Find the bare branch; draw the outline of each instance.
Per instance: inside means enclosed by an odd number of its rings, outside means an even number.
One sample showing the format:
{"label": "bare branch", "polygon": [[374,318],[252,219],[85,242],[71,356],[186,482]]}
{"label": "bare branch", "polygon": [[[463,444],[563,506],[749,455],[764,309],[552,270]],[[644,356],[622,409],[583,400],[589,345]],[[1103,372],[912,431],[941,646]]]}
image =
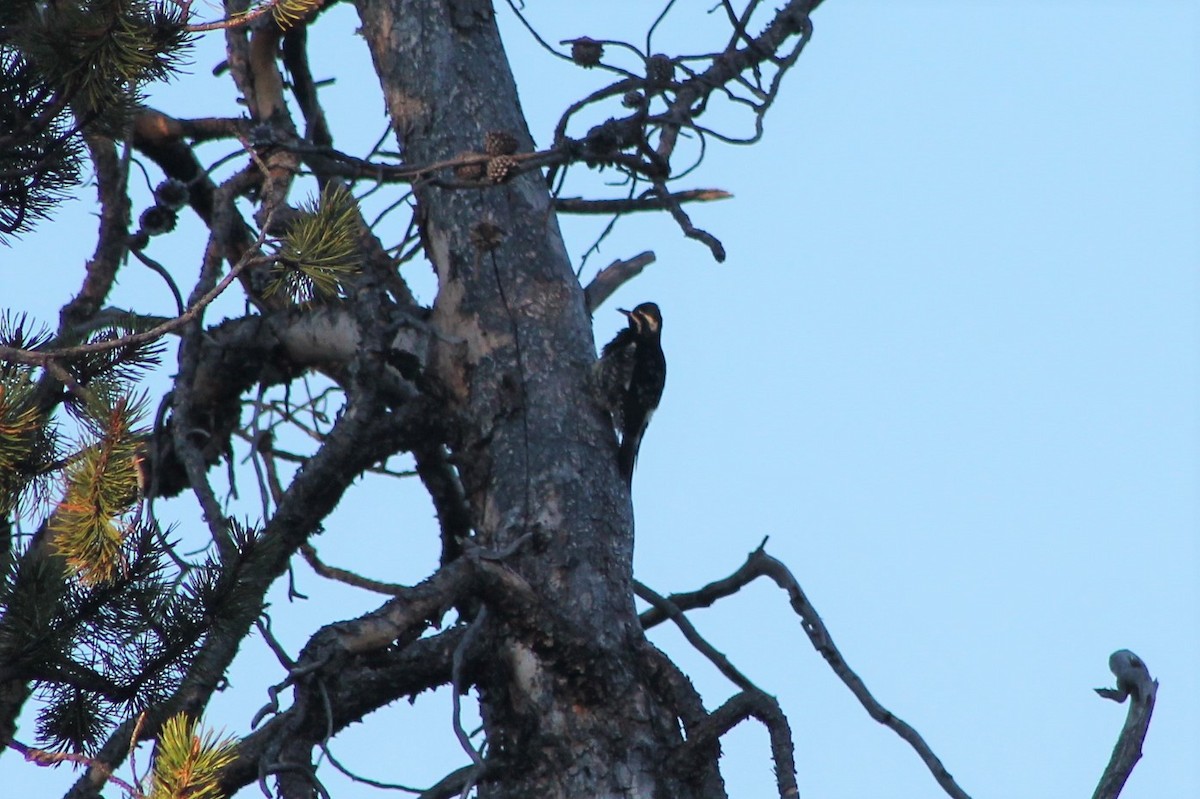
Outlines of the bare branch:
{"label": "bare branch", "polygon": [[627,260],[617,260],[596,274],[584,291],[586,305],[589,312],[593,312],[598,308],[623,284],[640,274],[644,268],[656,260],[655,254],[651,251],[647,251]]}
{"label": "bare branch", "polygon": [[[744,49],[729,49],[714,58],[707,69],[682,83],[662,121],[664,125],[656,150],[662,158],[669,158],[675,147],[680,129],[693,126],[693,119],[704,111],[708,97],[714,89],[733,81],[747,71],[756,69],[766,61],[780,69],[769,93],[773,94],[783,73],[798,57],[811,35],[810,13],[820,4],[820,0],[791,0],[778,10],[761,35],[750,40]],[[775,55],[790,37],[799,35],[800,41],[790,54],[781,60]],[[756,128],[770,103],[770,98],[765,100],[756,114]],[[735,29],[733,41],[746,36]],[[745,20],[738,23],[744,27]]]}
{"label": "bare branch", "polygon": [[[801,624],[811,643],[874,720],[891,729],[914,749],[947,795],[957,799],[970,799],[969,795],[956,783],[940,760],[917,731],[878,702],[861,679],[848,665],[833,641],[828,630],[793,575],[783,563],[764,552],[765,541],[750,555],[745,564],[729,577],[712,583],[697,591],[668,597],[668,601],[681,610],[709,606],[718,599],[730,595],[760,576],[766,576],[788,593],[793,610],[800,618]],[[641,614],[642,626],[647,629],[671,616],[666,608],[656,608]]]}
{"label": "bare branch", "polygon": [[768,732],[780,799],[794,799],[799,796],[794,759],[794,745],[789,722],[776,699],[756,689],[737,694],[712,713],[690,734],[687,742],[679,751],[678,756],[688,768],[695,766],[688,761],[702,755],[708,747],[742,721],[753,716],[766,727]]}
{"label": "bare branch", "polygon": [[93,343],[51,350],[39,351],[0,346],[0,360],[45,366],[49,362],[151,342],[182,327],[192,321],[235,280],[242,271],[250,266],[268,262],[270,258],[256,257],[243,257],[216,286],[201,297],[182,314],[158,325],[150,330]]}
{"label": "bare branch", "polygon": [[761,547],[750,556],[761,561],[762,572],[788,593],[793,608],[801,620],[802,625],[811,642],[863,706],[874,720],[890,728],[913,748],[945,792],[955,799],[970,799],[968,794],[957,784],[936,755],[916,730],[881,705],[870,692],[863,681],[848,665],[834,643],[826,627],[794,577],[783,563],[765,553]]}
{"label": "bare branch", "polygon": [[135,256],[138,260],[161,277],[167,285],[175,301],[178,315],[182,315],[187,311],[180,291],[175,281],[167,269],[157,261],[145,254],[141,248],[130,248],[130,253]]}
{"label": "bare branch", "polygon": [[4,740],[4,745],[22,754],[27,761],[43,767],[55,767],[65,762],[97,768],[107,781],[114,783],[132,797],[141,796],[140,792],[135,789],[133,785],[114,775],[101,763],[85,755],[68,752],[56,752],[30,747],[14,739]]}
{"label": "bare branch", "polygon": [[789,799],[798,796],[794,758],[794,745],[789,724],[777,701],[757,687],[730,663],[727,658],[702,638],[676,605],[635,580],[633,584],[637,595],[668,616],[679,628],[687,640],[711,661],[728,678],[744,690],[688,732],[688,743],[681,752],[682,756],[701,757],[710,750],[712,744],[734,726],[749,716],[757,718],[767,727],[770,739],[780,798]]}
{"label": "bare branch", "polygon": [[[128,219],[130,204],[127,194],[127,170],[118,155],[112,140],[98,135],[89,135],[85,137],[95,170],[100,208],[100,222],[97,245],[86,266],[87,274],[79,292],[60,312],[60,334],[88,319],[97,312],[112,287],[126,249],[129,232]],[[0,348],[0,358],[7,357]]]}
{"label": "bare branch", "polygon": [[[222,279],[217,279],[223,262],[224,242],[220,231],[227,229],[219,223],[211,231],[199,278],[188,300],[188,312],[145,333],[124,337],[132,339],[140,335],[149,335],[168,325],[185,330],[179,348],[179,384],[173,395],[173,419],[170,432],[176,455],[204,512],[204,517],[216,545],[224,561],[234,557],[236,550],[226,518],[206,476],[211,456],[216,452],[203,434],[204,427],[197,421],[200,417],[193,403],[196,387],[193,379],[199,367],[203,327],[204,309],[233,282],[244,268],[257,259],[249,256],[265,241],[267,223],[254,244]],[[217,194],[223,200],[218,205],[215,219],[224,220],[233,202],[224,186]]]}
{"label": "bare branch", "polygon": [[199,33],[245,26],[273,10],[275,3],[267,3],[249,12],[232,16],[217,21],[206,23],[190,24],[184,27],[188,32]]}
{"label": "bare branch", "polygon": [[[456,648],[452,657],[452,724],[457,739],[476,767],[466,781],[468,786],[476,784],[485,766],[481,751],[476,749],[471,742],[468,734],[462,724],[461,715],[461,696],[468,690],[464,680],[464,667],[468,651],[487,620],[487,608],[484,606],[479,609],[477,616],[469,625],[466,633]],[[469,792],[470,788],[463,788],[464,797]]]}
{"label": "bare branch", "polygon": [[693,189],[673,193],[670,200],[654,195],[623,199],[558,198],[554,200],[555,210],[561,213],[598,215],[668,209],[671,201],[680,202],[709,202],[732,198],[732,193],[719,189]]}
{"label": "bare branch", "polygon": [[705,745],[698,734],[710,717],[698,692],[688,677],[669,657],[646,639],[641,649],[642,659],[654,689],[676,713],[683,728],[689,750],[687,770],[700,789],[700,796],[709,799],[726,799],[726,794],[718,766],[720,751],[719,739],[713,738]]}
{"label": "bare branch", "polygon": [[[684,611],[712,606],[717,600],[733,595],[743,587],[762,575],[756,555],[757,551],[742,566],[729,576],[713,582],[695,591],[673,594],[667,598],[672,604]],[[665,611],[655,606],[641,614],[639,618],[643,628],[647,630],[668,620],[669,616]]]}
{"label": "bare branch", "polygon": [[1152,679],[1144,662],[1133,652],[1123,649],[1113,653],[1109,660],[1110,669],[1117,678],[1117,689],[1103,688],[1094,689],[1100,696],[1123,704],[1126,697],[1133,697],[1127,717],[1109,762],[1093,795],[1093,799],[1117,799],[1134,767],[1142,755],[1142,745],[1146,736],[1155,704],[1158,682]]}
{"label": "bare branch", "polygon": [[678,607],[643,584],[635,580],[633,583],[636,595],[668,615],[689,642],[716,666],[719,671],[744,691],[762,692],[731,663],[725,655],[717,650],[702,637]]}
{"label": "bare branch", "polygon": [[316,86],[309,63],[307,47],[307,25],[301,24],[290,28],[284,35],[281,51],[282,59],[291,77],[291,88],[306,122],[305,139],[319,146],[332,146],[332,138],[325,116],[317,95]]}
{"label": "bare branch", "polygon": [[324,755],[335,769],[353,781],[374,787],[389,790],[395,790],[418,795],[424,793],[419,789],[397,783],[391,783],[369,778],[356,773],[348,768],[335,757],[327,743],[321,746]]}
{"label": "bare branch", "polygon": [[441,563],[448,563],[462,554],[462,544],[471,534],[472,524],[470,508],[463,492],[461,482],[442,444],[429,444],[414,448],[413,453],[417,474],[431,497],[439,524],[442,542]]}
{"label": "bare branch", "polygon": [[670,192],[662,182],[655,182],[655,188],[658,196],[687,237],[700,241],[708,247],[716,261],[721,262],[725,261],[726,255],[723,245],[715,236],[695,226],[688,215],[683,210],[676,196]]}
{"label": "bare branch", "polygon": [[[421,794],[417,799],[448,799],[453,796],[461,796],[463,789],[467,784],[469,780],[476,779],[475,775],[478,771],[478,766],[472,765],[460,767],[444,777],[437,783]],[[486,761],[483,768],[486,774]]]}
{"label": "bare branch", "polygon": [[371,579],[337,567],[329,566],[320,560],[314,547],[306,541],[300,548],[301,553],[308,564],[318,575],[337,582],[377,593],[393,596],[399,596],[406,590],[405,586]]}

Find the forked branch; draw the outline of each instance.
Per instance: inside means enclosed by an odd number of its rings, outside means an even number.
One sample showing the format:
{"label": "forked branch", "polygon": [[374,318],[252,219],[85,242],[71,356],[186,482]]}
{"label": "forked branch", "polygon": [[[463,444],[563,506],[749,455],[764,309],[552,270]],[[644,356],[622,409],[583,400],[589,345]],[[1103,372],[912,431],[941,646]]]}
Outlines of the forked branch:
{"label": "forked branch", "polygon": [[[873,719],[891,729],[912,746],[946,794],[956,799],[970,799],[969,795],[957,784],[934,752],[915,729],[888,710],[876,700],[860,677],[850,668],[834,643],[826,627],[795,578],[784,564],[765,553],[765,542],[750,555],[744,565],[731,575],[696,591],[667,597],[666,601],[682,610],[711,606],[718,599],[731,595],[760,576],[767,577],[787,592],[793,609],[800,618],[801,624],[811,643],[850,690]],[[642,626],[648,629],[669,617],[668,608],[656,607],[641,614]]]}
{"label": "forked branch", "polygon": [[708,746],[747,718],[754,717],[767,727],[780,799],[793,799],[799,796],[794,759],[794,746],[790,726],[786,717],[775,698],[756,690],[737,694],[708,716],[689,737],[679,756],[685,764],[689,755],[702,755]]}
{"label": "forked branch", "polygon": [[[668,615],[689,642],[703,654],[729,679],[743,689],[740,693],[688,730],[688,741],[679,754],[688,769],[696,767],[703,757],[711,753],[714,745],[722,736],[743,720],[752,716],[762,722],[768,730],[780,799],[790,799],[798,795],[794,757],[794,744],[789,723],[776,699],[758,688],[725,657],[702,637],[678,607],[635,579],[634,586],[637,595]],[[687,764],[688,758],[696,759],[697,763]]]}

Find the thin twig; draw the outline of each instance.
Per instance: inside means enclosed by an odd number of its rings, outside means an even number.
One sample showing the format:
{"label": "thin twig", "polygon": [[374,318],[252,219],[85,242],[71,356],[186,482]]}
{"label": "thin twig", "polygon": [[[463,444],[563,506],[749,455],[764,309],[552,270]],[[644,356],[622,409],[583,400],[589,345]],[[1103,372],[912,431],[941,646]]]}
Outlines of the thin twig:
{"label": "thin twig", "polygon": [[102,776],[105,781],[111,781],[132,796],[140,795],[131,784],[115,776],[103,762],[90,758],[85,755],[67,752],[53,752],[27,746],[14,739],[5,740],[4,745],[21,753],[27,761],[43,767],[57,766],[64,762],[69,762],[90,767],[96,770]]}
{"label": "thin twig", "polygon": [[256,19],[272,11],[276,3],[267,3],[262,6],[246,13],[234,15],[221,20],[207,23],[184,25],[184,30],[193,33],[201,33],[224,29],[229,29],[247,25]]}
{"label": "thin twig", "polygon": [[[217,285],[183,313],[146,331],[103,341],[51,350],[39,351],[0,346],[0,360],[5,360],[43,366],[60,359],[67,359],[89,354],[108,351],[121,347],[133,346],[153,341],[191,322],[233,282],[245,269],[272,261],[270,257],[250,256],[248,252]],[[261,245],[262,235],[250,251]]]}
{"label": "thin twig", "polygon": [[462,789],[471,779],[479,779],[475,775],[478,767],[472,764],[457,769],[444,777],[420,795],[417,799],[445,799],[457,795],[461,795]]}
{"label": "thin twig", "polygon": [[461,722],[461,696],[465,689],[463,670],[468,651],[486,621],[487,615],[487,606],[481,606],[476,617],[470,624],[459,645],[455,648],[452,658],[452,719],[454,732],[461,746],[474,763],[474,767],[465,780],[460,796],[464,799],[483,774],[485,763],[480,751],[473,746]]}
{"label": "thin twig", "polygon": [[761,692],[759,688],[736,668],[725,655],[717,650],[702,637],[678,607],[637,580],[633,583],[636,595],[668,615],[689,642],[716,666],[719,671],[744,691]]}
{"label": "thin twig", "polygon": [[425,792],[421,789],[415,788],[396,783],[390,783],[376,780],[357,774],[341,763],[333,754],[327,743],[322,743],[321,748],[323,753],[334,768],[353,781],[386,790],[393,790],[420,795]]}
{"label": "thin twig", "polygon": [[719,189],[693,189],[672,193],[670,201],[654,195],[630,199],[626,198],[606,199],[566,198],[558,198],[553,201],[554,209],[561,213],[596,215],[642,211],[663,210],[669,208],[671,202],[709,202],[732,198],[732,193]]}
{"label": "thin twig", "polygon": [[182,296],[178,287],[173,278],[163,265],[148,256],[140,249],[134,248],[129,251],[146,266],[163,278],[172,294],[176,304],[176,311],[177,315],[183,315],[186,311]]}
{"label": "thin twig", "polygon": [[848,665],[833,641],[824,623],[792,574],[783,563],[765,553],[761,547],[750,557],[760,560],[762,572],[788,593],[793,608],[801,619],[803,627],[810,640],[837,675],[847,686],[873,719],[891,729],[915,750],[944,791],[955,799],[970,799],[969,795],[958,785],[937,756],[915,729],[888,710],[874,698],[862,680]]}
{"label": "thin twig", "polygon": [[699,241],[707,246],[716,261],[723,262],[726,257],[724,246],[715,236],[695,226],[676,198],[662,182],[656,182],[655,187],[658,196],[664,203],[668,211],[682,230],[685,236]]}
{"label": "thin twig", "polygon": [[359,575],[344,569],[327,565],[320,560],[314,547],[310,543],[306,542],[300,545],[300,550],[307,563],[318,575],[344,584],[389,596],[400,596],[411,589],[407,586],[379,581]]}
{"label": "thin twig", "polygon": [[282,645],[274,636],[271,627],[270,616],[264,613],[255,623],[259,632],[281,665],[288,670],[296,669],[296,661],[290,657]]}
{"label": "thin twig", "polygon": [[[730,595],[760,576],[768,577],[789,595],[790,603],[811,643],[874,720],[892,730],[913,748],[945,792],[955,799],[970,799],[969,795],[958,785],[937,756],[917,731],[878,702],[861,679],[848,665],[832,639],[830,633],[791,572],[781,561],[765,554],[766,539],[748,558],[745,564],[731,576],[708,585],[698,591],[670,596],[666,599],[681,610],[710,606],[718,599]],[[670,617],[666,609],[655,608],[640,615],[643,627],[647,628]]]}
{"label": "thin twig", "polygon": [[134,783],[140,787],[143,779],[138,776],[138,771],[136,759],[136,753],[137,747],[146,719],[146,712],[142,711],[137,717],[137,721],[130,736],[129,749],[130,771]]}

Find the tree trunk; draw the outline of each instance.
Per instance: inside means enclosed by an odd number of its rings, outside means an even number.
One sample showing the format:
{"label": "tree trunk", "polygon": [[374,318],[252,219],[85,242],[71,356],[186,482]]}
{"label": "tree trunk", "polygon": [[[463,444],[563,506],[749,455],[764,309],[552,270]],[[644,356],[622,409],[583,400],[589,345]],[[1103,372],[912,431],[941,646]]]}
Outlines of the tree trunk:
{"label": "tree trunk", "polygon": [[[459,467],[479,546],[497,550],[522,542],[504,563],[527,582],[533,601],[514,613],[515,605],[490,595],[472,652],[469,680],[479,691],[488,747],[482,797],[693,796],[713,789],[715,772],[676,776],[666,763],[681,741],[679,720],[666,691],[654,688],[654,654],[637,621],[631,585],[633,525],[630,497],[616,466],[616,441],[607,417],[591,398],[588,381],[596,353],[582,290],[573,273],[540,170],[482,190],[418,185],[416,192],[424,242],[440,281],[432,321],[438,333],[429,367],[435,382],[448,396],[451,455]],[[356,0],[402,153],[408,163],[429,163],[483,150],[486,133],[499,130],[514,136],[522,153],[533,149],[490,4],[484,0]]]}

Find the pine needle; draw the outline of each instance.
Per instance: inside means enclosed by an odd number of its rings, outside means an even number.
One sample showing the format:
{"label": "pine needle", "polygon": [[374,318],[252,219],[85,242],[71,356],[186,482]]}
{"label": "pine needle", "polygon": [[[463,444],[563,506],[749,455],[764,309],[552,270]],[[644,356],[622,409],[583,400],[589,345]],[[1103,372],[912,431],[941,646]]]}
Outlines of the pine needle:
{"label": "pine needle", "polygon": [[218,739],[212,731],[198,731],[198,723],[182,712],[168,719],[160,732],[155,753],[151,787],[147,799],[223,799],[217,784],[221,771],[236,759],[236,745],[232,738]]}

